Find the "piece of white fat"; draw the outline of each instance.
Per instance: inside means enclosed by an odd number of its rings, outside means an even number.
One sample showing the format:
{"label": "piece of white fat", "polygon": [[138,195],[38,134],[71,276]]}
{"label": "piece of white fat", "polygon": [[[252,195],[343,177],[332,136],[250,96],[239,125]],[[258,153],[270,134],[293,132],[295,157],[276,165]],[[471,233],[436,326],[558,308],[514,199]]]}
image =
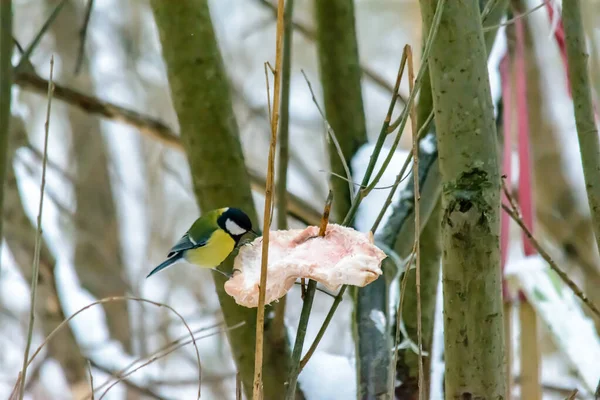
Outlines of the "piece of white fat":
{"label": "piece of white fat", "polygon": [[[329,224],[324,237],[318,237],[319,228],[315,226],[299,229],[275,231],[270,231],[266,294],[265,300],[267,304],[284,296],[298,278],[312,279],[322,284],[330,290],[336,290],[343,285],[350,285],[362,287],[372,282],[382,274],[381,263],[386,256],[383,251],[373,244],[373,236],[369,233],[362,233],[350,228],[334,224]],[[242,247],[234,261],[234,270],[240,270],[224,284],[225,291],[240,305],[248,307],[257,307],[258,300],[263,238],[257,238],[250,244]]]}

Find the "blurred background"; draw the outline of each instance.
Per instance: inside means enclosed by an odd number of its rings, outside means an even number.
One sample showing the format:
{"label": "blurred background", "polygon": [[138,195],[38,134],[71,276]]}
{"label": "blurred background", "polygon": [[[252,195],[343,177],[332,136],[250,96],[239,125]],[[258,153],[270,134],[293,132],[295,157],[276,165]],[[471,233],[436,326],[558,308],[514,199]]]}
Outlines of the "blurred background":
{"label": "blurred background", "polygon": [[[182,314],[197,337],[202,363],[202,399],[234,399],[236,373],[211,272],[181,263],[146,281],[145,277],[200,214],[193,190],[188,159],[176,140],[180,129],[173,105],[158,33],[151,6],[147,0],[67,0],[12,85],[11,120],[4,203],[4,225],[0,281],[0,398],[9,398],[21,367],[29,317],[30,285],[41,177],[50,57],[54,56],[54,80],[57,86],[50,122],[39,283],[32,350],[36,349],[61,321],[95,300],[110,296],[135,296],[167,304]],[[600,264],[593,236],[565,67],[556,34],[561,5],[553,1],[554,19],[540,0],[513,1],[513,12],[536,9],[521,20],[525,31],[527,94],[536,233],[557,260],[597,303],[600,298]],[[176,316],[164,308],[132,301],[109,303],[91,307],[73,319],[41,352],[28,371],[26,399],[88,399],[90,370],[98,399],[119,371],[137,361],[136,367],[174,340],[187,341],[187,331]],[[264,62],[274,63],[276,25],[273,0],[215,0],[207,1],[229,83],[232,104],[260,222],[262,215],[270,130],[265,83]],[[313,0],[295,0],[290,103],[290,147],[288,190],[302,212],[287,219],[290,227],[305,227],[302,216],[320,213],[327,195],[330,169],[325,125],[313,101],[302,71],[311,82],[319,103],[323,104],[316,45]],[[418,0],[358,0],[354,3],[367,138],[375,141],[387,110],[403,47],[412,45],[418,69],[423,29]],[[351,296],[346,296],[317,352],[300,377],[299,385],[306,399],[356,399],[355,349],[351,325],[353,305]],[[144,367],[110,389],[104,399],[193,399],[197,390],[197,369],[193,347],[188,344]],[[556,337],[544,322],[539,322],[543,399],[564,399],[573,388],[581,388],[580,398],[593,398],[568,353],[600,346],[577,337]],[[22,48],[27,48],[60,3],[56,0],[13,0],[13,36]],[[595,101],[600,99],[600,0],[582,0]],[[489,61],[490,81],[498,120],[505,106],[518,111],[516,103],[502,99],[500,62],[515,39],[507,27],[500,27]],[[355,227],[368,232],[390,189],[376,191],[361,207]],[[437,302],[431,399],[441,399],[441,311]],[[329,296],[317,292],[306,341],[311,344],[333,300]],[[379,186],[391,185],[410,148],[410,121],[397,153]],[[292,342],[301,309],[299,288],[294,286],[288,297],[285,320]],[[511,225],[507,270],[524,268],[519,228]],[[519,317],[513,317],[515,398],[519,398]],[[358,182],[368,161],[369,151],[352,160],[352,172]],[[400,95],[408,98],[408,82],[402,81]],[[565,350],[564,342],[578,343],[578,350]],[[515,143],[513,176],[517,176],[517,149]],[[15,49],[13,65],[21,58]]]}

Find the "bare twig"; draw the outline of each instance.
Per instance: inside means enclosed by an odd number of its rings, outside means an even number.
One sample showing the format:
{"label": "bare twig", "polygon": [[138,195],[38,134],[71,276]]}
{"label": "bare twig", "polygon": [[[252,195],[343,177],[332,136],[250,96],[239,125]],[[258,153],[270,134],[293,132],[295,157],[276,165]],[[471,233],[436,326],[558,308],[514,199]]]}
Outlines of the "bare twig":
{"label": "bare twig", "polygon": [[354,186],[352,181],[352,177],[347,161],[344,156],[339,142],[335,133],[333,129],[327,120],[323,111],[318,103],[311,84],[303,69],[301,71],[310,91],[313,101],[326,127],[326,130],[336,149],[339,158],[343,166],[349,185],[349,192],[352,197],[354,197]]}
{"label": "bare twig", "polygon": [[236,400],[242,400],[242,385],[240,373],[237,373],[236,376]]}
{"label": "bare twig", "polygon": [[[521,217],[518,209],[513,208],[505,204],[501,204],[503,209],[519,226],[525,234],[528,239],[538,252],[543,259],[547,262],[550,267],[584,304],[600,319],[600,311],[598,308],[569,277],[554,261],[546,251],[533,236],[531,232]],[[512,196],[506,187],[504,181],[502,181],[503,190],[509,200]]]}
{"label": "bare twig", "polygon": [[48,148],[49,126],[51,111],[52,97],[54,89],[52,79],[53,79],[54,57],[51,55],[50,64],[50,76],[48,88],[48,99],[46,115],[44,147],[42,166],[42,171],[39,206],[38,210],[36,235],[33,266],[32,271],[30,306],[29,320],[27,340],[23,358],[23,364],[21,374],[19,399],[22,400],[24,396],[29,353],[31,346],[35,316],[35,309],[40,263],[40,256],[42,229],[41,225],[42,221],[43,204],[46,179],[46,168],[48,156]]}
{"label": "bare twig", "polygon": [[481,14],[481,18],[482,24],[483,24],[491,12],[493,8],[496,4],[498,0],[488,0],[486,4],[484,9]]}
{"label": "bare twig", "polygon": [[[368,189],[366,189],[367,193],[375,186],[383,174],[390,162],[398,145],[408,118],[409,112],[416,98],[416,96],[420,89],[423,78],[427,69],[429,55],[431,51],[432,45],[437,33],[442,14],[442,12],[437,10],[443,10],[445,3],[446,2],[442,0],[436,9],[428,36],[424,46],[421,63],[416,79],[414,83],[414,87],[410,94],[405,106],[399,118],[398,129],[398,133],[382,166],[379,172],[373,180]],[[405,51],[408,46],[405,46]]]}
{"label": "bare twig", "polygon": [[[166,124],[159,120],[107,101],[96,98],[58,84],[54,84],[55,88],[54,98],[63,101],[88,113],[97,115],[132,126],[149,137],[160,142],[164,145],[183,153],[183,147],[178,135],[169,128]],[[317,225],[321,214],[297,196],[288,193],[288,213],[308,225]],[[45,93],[49,82],[35,74],[23,72],[16,72],[14,77],[17,84],[23,89],[34,91],[38,93]],[[250,176],[252,189],[259,192],[264,192],[266,183],[265,178],[257,171],[251,168],[247,168]]]}
{"label": "bare twig", "polygon": [[[113,371],[112,375],[118,377],[122,376],[137,364],[143,362],[147,357],[151,357],[165,352],[170,353],[190,343],[189,339],[184,342],[184,340],[190,336],[186,334],[170,342],[156,350],[149,356],[143,356],[129,363],[129,364],[117,371]],[[218,328],[224,324],[220,323],[200,328],[192,332],[193,336],[211,329]],[[97,392],[101,390],[110,384],[110,379],[108,379],[94,389]],[[238,324],[231,327],[222,330],[233,330],[245,324],[245,322],[243,321]]]}
{"label": "bare twig", "polygon": [[284,20],[284,0],[279,0],[277,14],[276,51],[276,58],[274,76],[273,112],[271,122],[271,138],[269,150],[265,197],[261,267],[259,294],[257,316],[255,356],[255,366],[253,388],[253,400],[258,400],[262,399],[262,373],[264,326],[264,315],[265,295],[267,280],[268,253],[270,224],[271,220],[274,173],[274,163],[277,140],[277,131],[279,119],[282,53]]}
{"label": "bare twig", "polygon": [[[397,176],[395,181],[382,208],[379,213],[371,229],[371,232],[375,233],[389,206],[391,205],[393,197],[400,183],[406,178],[404,175],[412,159],[414,153],[412,147],[400,171]],[[429,125],[433,119],[434,115],[434,111],[431,111],[428,117],[419,130],[417,137],[420,140],[427,132]],[[418,152],[418,148],[416,151]]]}
{"label": "bare twig", "polygon": [[[410,114],[412,130],[413,177],[414,178],[415,218],[415,233],[414,244],[416,252],[416,285],[417,307],[417,326],[418,348],[418,365],[419,373],[418,382],[419,400],[423,400],[424,396],[424,376],[422,346],[422,330],[421,289],[420,266],[420,246],[419,241],[420,235],[416,232],[420,232],[420,202],[418,153],[418,134],[416,109],[413,103],[410,108]],[[412,53],[412,49],[409,45],[407,53],[409,88],[412,94],[415,90],[414,73],[414,66]]]}
{"label": "bare twig", "polygon": [[92,369],[92,364],[90,360],[88,360],[88,369],[90,382],[90,386],[91,400],[95,400],[94,389],[94,385]]}
{"label": "bare twig", "polygon": [[[393,95],[389,108],[370,160],[367,166],[363,180],[363,186],[368,184],[374,169],[390,125],[392,113],[396,103],[397,95]],[[301,368],[306,364],[316,349],[343,298],[347,285],[343,285],[337,295],[315,339],[301,363]],[[440,0],[435,12],[430,30],[426,41],[425,48],[430,48],[433,41],[436,35],[446,0]],[[352,223],[362,199],[369,193],[368,189],[363,189],[358,191],[350,209],[341,225],[347,225]],[[419,88],[418,84],[423,71],[428,62],[424,59],[420,67],[415,84],[415,91]],[[393,93],[397,94],[400,83],[401,77],[399,66],[399,71]],[[409,97],[406,107],[410,107],[415,97],[415,92],[412,92]],[[377,185],[378,179],[374,178],[370,185],[374,187]]]}
{"label": "bare twig", "polygon": [[[361,65],[362,71],[365,77],[371,80],[378,87],[389,93],[393,93],[393,88],[387,80],[367,65]],[[316,35],[313,29],[297,21],[292,21],[291,23],[295,31],[296,31],[306,38],[314,42],[316,37]],[[276,6],[269,0],[257,0],[259,3],[268,8],[275,14],[276,12]],[[406,101],[404,96],[398,93],[400,100],[405,103]]]}
{"label": "bare twig", "polygon": [[[286,395],[286,400],[293,400],[295,396],[297,380],[302,368],[301,356],[310,315],[316,289],[317,282],[313,280],[309,280],[307,291],[304,299],[298,326],[295,343],[293,349],[288,380],[288,389]],[[327,229],[331,207],[333,199],[333,191],[330,190],[326,201],[319,231],[319,236],[324,237]]]}
{"label": "bare twig", "polygon": [[[124,379],[122,381],[127,387],[132,389],[143,395],[156,400],[165,400],[165,398],[161,396],[149,389],[138,385],[131,381],[132,380]],[[114,376],[119,376],[116,372],[109,369],[90,360],[90,364],[95,368],[107,374]],[[92,400],[94,399],[94,394],[99,388],[94,389],[92,384],[92,391],[90,395]],[[195,384],[195,380],[186,382],[187,385]],[[153,381],[152,384],[156,384]]]}
{"label": "bare twig", "polygon": [[[392,114],[396,104],[397,96],[392,94],[389,107],[368,165],[367,166],[361,185],[364,186],[368,185],[387,134]],[[300,363],[300,372],[315,352],[317,347],[332,319],[340,303],[348,286],[343,284],[335,298],[329,311],[324,320],[322,325],[313,342]],[[348,226],[353,220],[358,210],[358,207],[364,197],[364,190],[359,190],[356,194],[351,207],[343,221],[342,225]],[[402,60],[399,66],[396,80],[393,93],[397,93],[402,77],[403,64]]]}
{"label": "bare twig", "polygon": [[571,393],[566,400],[575,400],[576,398],[577,392],[578,394],[578,389],[574,389]]}
{"label": "bare twig", "polygon": [[516,22],[516,21],[529,15],[546,5],[543,1],[542,3],[535,7],[523,13],[516,16],[515,17],[500,24],[489,26],[484,26],[483,28],[483,32],[486,32],[491,31],[503,26],[507,26],[512,24]]}
{"label": "bare twig", "polygon": [[80,31],[80,41],[78,53],[76,62],[75,67],[75,74],[78,74],[82,65],[85,52],[85,46],[91,13],[93,8],[94,0],[88,0],[86,7],[84,21],[82,27]]}
{"label": "bare twig", "polygon": [[102,400],[111,389],[120,382],[124,381],[128,377],[139,370],[172,353],[182,347],[196,340],[200,340],[204,338],[210,337],[216,334],[232,330],[244,324],[243,322],[230,328],[227,328],[216,332],[212,332],[198,337],[193,337],[192,339],[185,342],[177,345],[165,351],[161,352],[157,352],[145,362],[141,364],[132,370],[122,374],[118,375],[116,380],[111,384],[107,388],[100,397],[99,400]]}
{"label": "bare twig", "polygon": [[[413,248],[410,254],[405,268],[400,287],[400,297],[396,311],[396,324],[395,331],[394,340],[392,348],[393,353],[393,361],[392,365],[394,369],[397,364],[398,353],[397,349],[399,344],[401,327],[402,323],[402,315],[404,299],[406,291],[406,288],[408,281],[409,272],[415,256],[417,250],[414,241]],[[389,390],[390,394],[394,394],[394,387],[395,385],[393,381],[390,381],[390,386]]]}
{"label": "bare twig", "polygon": [[33,40],[30,44],[24,51],[21,56],[19,62],[15,68],[16,72],[17,71],[21,70],[29,61],[30,56],[38,45],[46,31],[47,31],[58,16],[64,5],[66,4],[67,0],[62,0],[54,9],[49,17],[45,22],[36,35]]}
{"label": "bare twig", "polygon": [[[88,309],[94,306],[117,301],[134,301],[151,304],[157,307],[165,307],[177,316],[183,323],[192,339],[184,344],[192,343],[194,347],[198,368],[198,399],[200,398],[201,390],[201,365],[199,351],[194,337],[192,331],[183,316],[170,306],[166,304],[136,297],[119,296],[109,297],[95,301],[80,309],[68,318],[60,323],[46,338],[29,359],[26,364],[28,367],[49,341],[53,339],[61,329],[65,328],[73,318]],[[17,382],[17,387],[23,380],[20,376]]]}

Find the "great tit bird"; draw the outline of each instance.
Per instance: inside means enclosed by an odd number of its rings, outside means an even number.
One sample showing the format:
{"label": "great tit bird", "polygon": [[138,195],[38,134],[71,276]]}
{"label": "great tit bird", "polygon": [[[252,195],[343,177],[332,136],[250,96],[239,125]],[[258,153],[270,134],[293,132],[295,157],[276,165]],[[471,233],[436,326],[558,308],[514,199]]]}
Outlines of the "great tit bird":
{"label": "great tit bird", "polygon": [[226,259],[246,233],[251,232],[258,236],[252,228],[251,220],[242,210],[235,208],[220,208],[206,213],[196,220],[191,227],[175,245],[171,248],[166,260],[152,270],[147,276],[148,277],[183,259],[192,264],[205,268],[215,269]]}

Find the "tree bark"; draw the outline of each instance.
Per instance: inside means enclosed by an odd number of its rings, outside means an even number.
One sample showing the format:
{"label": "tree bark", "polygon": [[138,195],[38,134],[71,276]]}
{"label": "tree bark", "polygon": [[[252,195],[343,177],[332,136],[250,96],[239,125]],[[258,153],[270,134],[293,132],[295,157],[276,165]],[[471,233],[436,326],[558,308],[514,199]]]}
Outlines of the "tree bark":
{"label": "tree bark", "polygon": [[[445,385],[446,399],[465,399],[470,398],[491,399],[506,398],[505,344],[504,339],[499,246],[500,182],[496,129],[486,62],[487,55],[477,0],[453,0],[446,3],[437,38],[433,45],[429,63],[437,132],[440,170],[442,178],[442,245],[445,341]],[[432,18],[437,2],[433,0],[420,0],[424,17]]]}
{"label": "tree bark", "polygon": [[[107,144],[102,133],[99,119],[75,108],[68,108],[68,116],[72,137],[72,155],[76,171],[75,192],[77,207],[74,215],[75,233],[75,248],[74,265],[82,287],[98,299],[113,296],[124,296],[130,293],[126,269],[123,264],[117,212],[109,172],[109,158]],[[74,87],[85,92],[94,92],[95,86],[92,80],[88,64],[84,62],[78,76],[73,73],[80,41],[79,31],[82,27],[72,21],[84,21],[84,5],[70,0],[50,28],[55,38],[58,52],[64,65],[62,75]],[[131,351],[131,332],[127,302],[114,302],[103,304],[107,325],[110,335],[121,343],[126,351]]]}
{"label": "tree bark", "polygon": [[[319,64],[326,116],[339,142],[342,154],[348,165],[355,153],[367,140],[366,127],[361,88],[361,72],[355,26],[354,5],[353,0],[315,0],[315,13],[317,28],[317,44]],[[338,221],[342,221],[350,208],[351,200],[348,181],[332,175],[331,182],[335,197],[333,208],[333,214]],[[334,142],[329,140],[329,155],[332,172],[346,178],[346,173]]]}
{"label": "tree bark", "polygon": [[588,55],[586,47],[586,40],[583,29],[580,0],[563,1],[563,16],[568,65],[568,75],[571,86],[574,105],[574,112],[588,199],[597,246],[600,252],[600,141],[593,108],[588,65]]}
{"label": "tree bark", "polygon": [[[11,252],[26,281],[31,282],[34,249],[37,229],[26,214],[12,163],[7,170],[3,216],[5,223],[5,237],[7,245]],[[44,336],[49,335],[65,318],[56,287],[54,273],[56,261],[42,237],[42,245],[40,249],[40,269],[35,308],[35,312],[39,319]],[[74,391],[78,388],[85,388],[89,386],[86,380],[87,376],[85,360],[82,355],[75,338],[74,334],[69,325],[60,331],[56,337],[48,343],[47,347],[49,356],[59,362],[65,374],[66,380]],[[20,147],[27,144],[27,134],[21,120],[13,119],[11,123],[11,155]]]}
{"label": "tree bark", "polygon": [[[4,183],[9,155],[8,154],[8,138],[10,130],[11,108],[12,66],[11,59],[14,47],[12,29],[12,0],[4,0],[0,2],[0,210],[2,210],[4,201]],[[2,236],[3,221],[0,218],[0,239]]]}
{"label": "tree bark", "polygon": [[[243,155],[230,97],[230,90],[212,24],[207,0],[183,0],[175,2],[153,0],[151,3],[159,32],[175,109],[178,116],[183,144],[189,160],[194,188],[200,208],[205,211],[219,207],[229,206],[243,208],[257,227],[257,217],[251,194],[249,178],[245,168]],[[244,325],[228,333],[230,344],[247,396],[251,397],[254,363],[254,351],[256,320],[256,310],[238,306],[223,289],[224,277],[214,274],[217,291],[226,323],[231,326],[244,321]],[[289,360],[289,344],[287,340],[278,346],[274,343],[270,326],[271,320],[267,320],[265,328],[265,350],[263,371],[264,399],[279,398],[285,393],[285,383]],[[231,271],[233,256],[225,262],[225,270]]]}

